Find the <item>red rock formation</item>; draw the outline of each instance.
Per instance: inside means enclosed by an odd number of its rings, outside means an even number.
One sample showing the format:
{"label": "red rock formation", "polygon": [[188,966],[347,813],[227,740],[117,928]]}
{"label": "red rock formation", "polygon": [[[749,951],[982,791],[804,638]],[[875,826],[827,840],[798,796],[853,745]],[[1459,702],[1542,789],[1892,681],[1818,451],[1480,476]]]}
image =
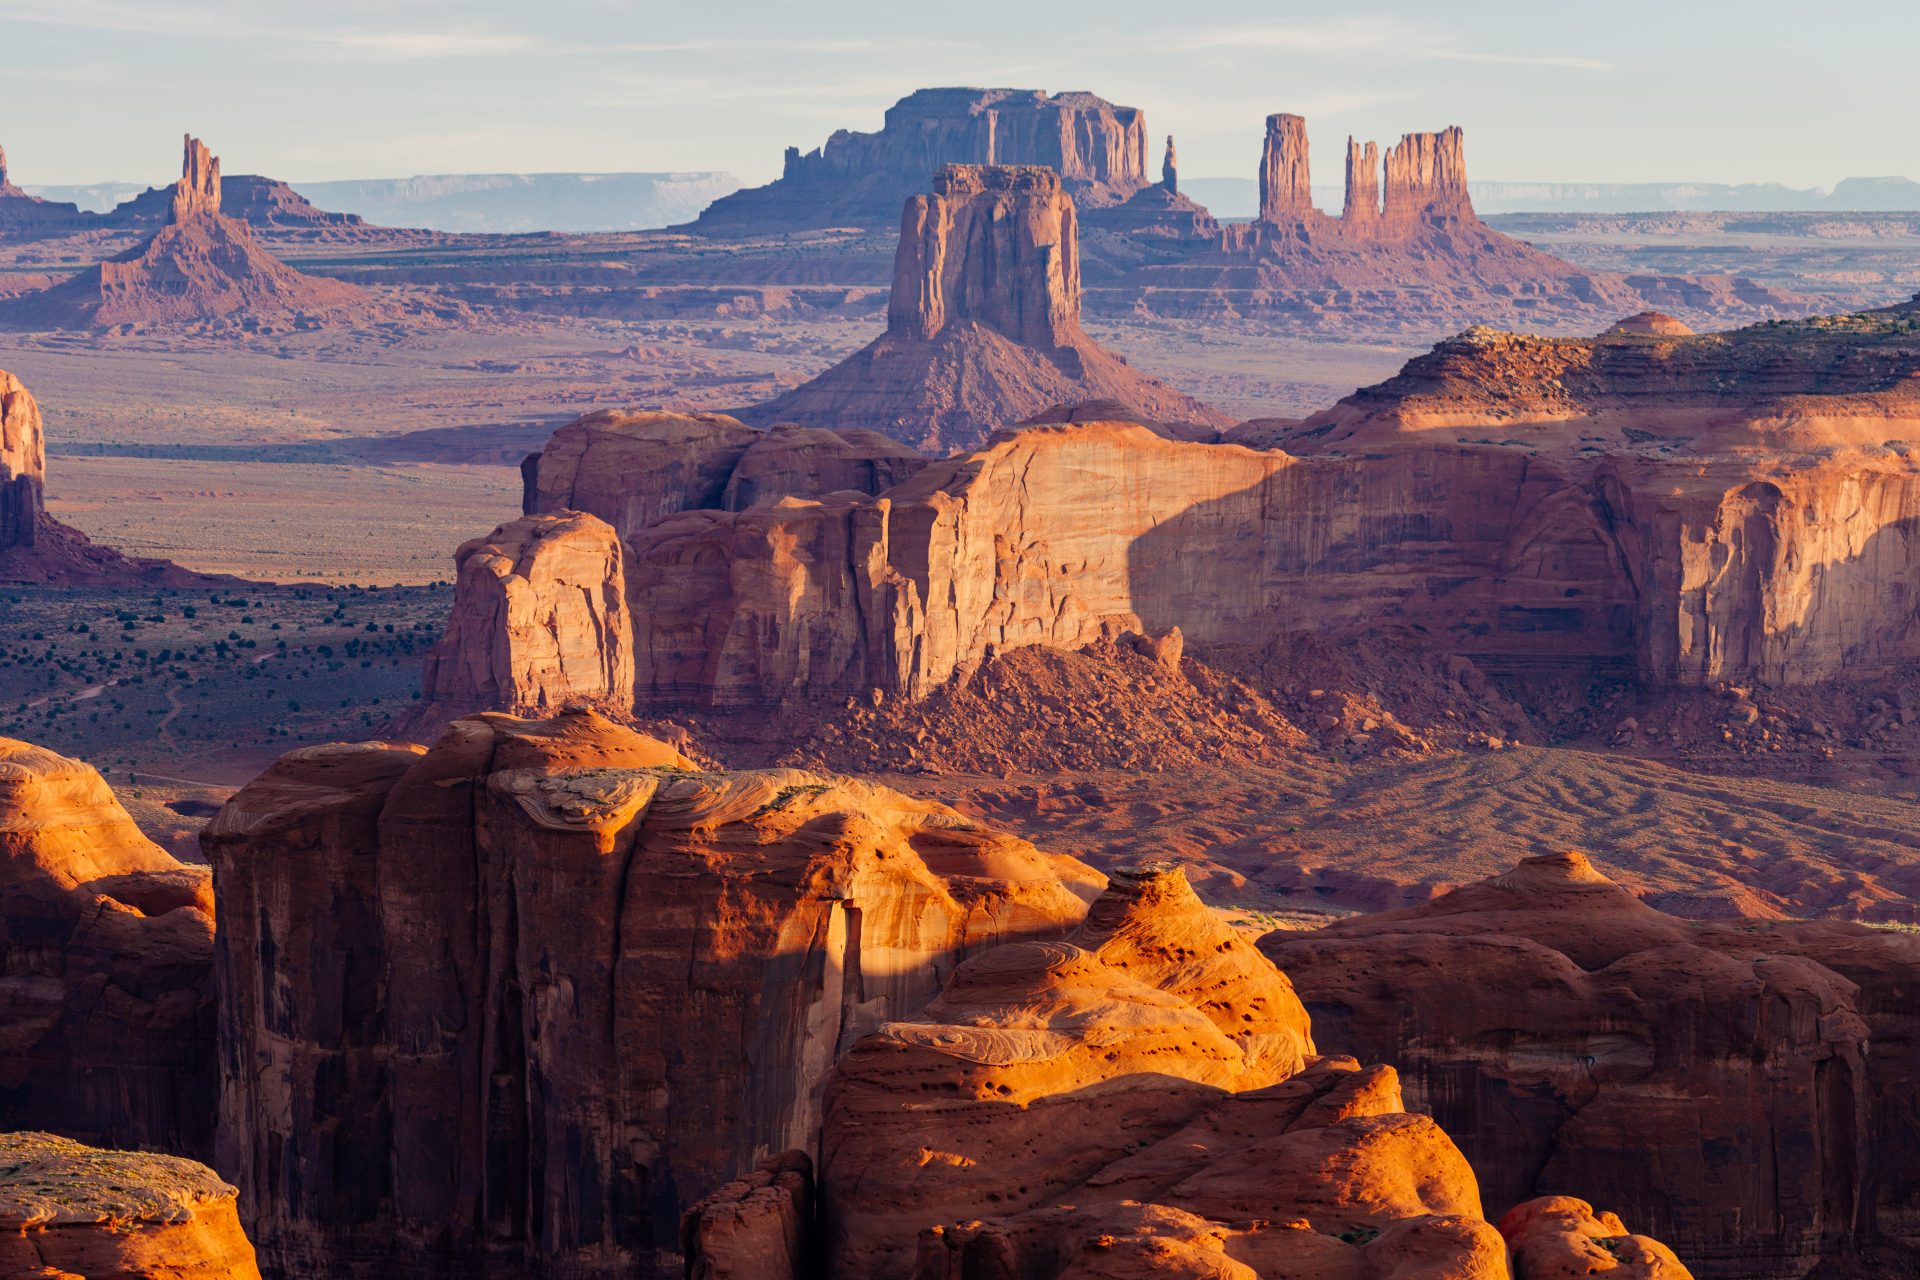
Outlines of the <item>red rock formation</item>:
{"label": "red rock formation", "polygon": [[[1424,906],[1346,920],[1313,933],[1270,933],[1261,946],[1299,985],[1323,1048],[1397,1061],[1415,1104],[1427,1107],[1467,1152],[1495,1208],[1537,1195],[1590,1195],[1626,1209],[1706,1275],[1801,1277],[1817,1259],[1910,1233],[1920,1213],[1920,1119],[1896,1083],[1920,1068],[1912,1001],[1920,938],[1839,923],[1683,922],[1647,906],[1597,872],[1582,854],[1526,859],[1510,874],[1447,894]],[[1537,1261],[1544,1252],[1613,1253],[1623,1275],[1667,1273],[1633,1270],[1614,1230],[1583,1225],[1587,1205],[1564,1201],[1524,1233],[1549,1237],[1536,1248],[1513,1236],[1521,1275],[1587,1275]]]}
{"label": "red rock formation", "polygon": [[922,189],[927,174],[945,166],[1045,166],[1055,171],[1078,203],[1092,208],[1121,202],[1148,184],[1145,114],[1084,93],[1046,94],[1028,90],[955,88],[918,90],[888,109],[882,131],[867,134],[837,131],[822,148],[803,154],[789,147],[780,181],[731,194],[709,206],[691,228],[704,234],[778,234],[802,228],[849,225],[878,228],[888,225],[903,201]]}
{"label": "red rock formation", "polygon": [[1369,141],[1362,146],[1350,136],[1348,142],[1345,182],[1345,199],[1341,221],[1344,228],[1356,233],[1376,227],[1381,220],[1380,161],[1376,143]]}
{"label": "red rock formation", "polygon": [[1259,178],[1259,222],[1287,228],[1313,216],[1315,212],[1311,197],[1308,146],[1305,119],[1297,115],[1278,113],[1267,118]]}
{"label": "red rock formation", "polygon": [[51,328],[103,328],[125,325],[217,323],[259,328],[314,327],[326,316],[366,308],[370,299],[358,286],[302,274],[261,250],[245,224],[222,213],[219,164],[203,143],[187,137],[181,179],[173,188],[167,223],[146,244],[118,258],[87,269],[51,289],[13,301],[4,314],[11,323]]}
{"label": "red rock formation", "polygon": [[19,379],[0,369],[0,583],[45,583],[75,585],[142,584],[179,586],[208,584],[229,579],[192,573],[164,560],[129,558],[112,549],[93,544],[83,534],[53,519],[44,510],[45,451],[43,422],[37,403]]}
{"label": "red rock formation", "polygon": [[98,220],[94,215],[81,211],[74,203],[54,202],[33,196],[11,182],[4,148],[0,148],[0,228],[10,232],[32,234],[42,233],[58,235],[84,229]]}
{"label": "red rock formation", "polygon": [[1688,336],[1694,332],[1689,326],[1670,316],[1657,311],[1645,311],[1622,319],[1609,328],[1602,336],[1642,335],[1663,336]]}
{"label": "red rock formation", "polygon": [[1630,1233],[1618,1217],[1610,1212],[1596,1213],[1591,1205],[1570,1196],[1545,1197],[1517,1207],[1502,1218],[1498,1227],[1511,1248],[1515,1280],[1552,1280],[1604,1276],[1619,1280],[1682,1280],[1691,1275],[1669,1248],[1650,1237]]}
{"label": "red rock formation", "polygon": [[683,1216],[681,1247],[687,1280],[776,1280],[780,1277],[801,1277],[812,1273],[813,1198],[813,1161],[802,1151],[788,1151],[763,1163],[751,1175],[728,1184],[698,1203]]}
{"label": "red rock formation", "polygon": [[1178,195],[1178,166],[1176,149],[1172,135],[1168,135],[1161,168],[1162,178],[1161,185],[1168,195]]}
{"label": "red rock formation", "polygon": [[436,1267],[508,1267],[528,1276],[629,1277],[675,1273],[681,1210],[750,1170],[762,1153],[813,1144],[825,1074],[845,1044],[888,1018],[912,1014],[962,956],[999,939],[1058,933],[1080,917],[1097,877],[1078,864],[975,826],[950,809],[862,783],[795,772],[699,773],[668,747],[582,711],[542,722],[487,715],[457,722],[430,752],[372,743],[297,750],[241,791],[204,832],[221,902],[220,989],[224,1043],[219,1164],[240,1184],[251,1233],[272,1269],[289,1276],[422,1274]]}
{"label": "red rock formation", "polygon": [[1389,232],[1404,234],[1417,223],[1456,220],[1476,221],[1467,188],[1462,131],[1456,126],[1437,133],[1409,133],[1385,155],[1383,223]]}
{"label": "red rock formation", "polygon": [[1051,171],[1029,167],[946,166],[935,176],[933,195],[912,197],[904,210],[886,334],[810,382],[743,415],[754,421],[872,429],[916,445],[944,449],[976,445],[995,427],[1018,421],[1054,403],[1093,398],[1119,399],[1156,418],[1225,424],[1218,413],[1133,370],[1090,339],[1079,325],[1080,284],[1076,208]]}
{"label": "red rock formation", "polygon": [[613,528],[591,515],[570,511],[561,514],[525,516],[461,546],[456,553],[456,606],[442,639],[424,662],[422,691],[438,711],[455,713],[496,709],[521,714],[549,714],[572,702],[625,712],[633,707],[633,660],[622,546]]}
{"label": "red rock formation", "polygon": [[143,836],[98,774],[86,765],[16,740],[0,738],[0,1129],[32,1126],[107,1145],[160,1147],[203,1157],[211,1151],[213,1086],[212,891],[207,868],[182,864]]}
{"label": "red rock formation", "polygon": [[[885,1280],[1088,1280],[1093,1277],[1431,1277],[1448,1280],[1502,1280],[1509,1275],[1502,1237],[1484,1220],[1472,1170],[1431,1117],[1404,1112],[1394,1070],[1341,1058],[1312,1058],[1307,1025],[1285,979],[1199,904],[1177,870],[1120,874],[1076,935],[1061,943],[1008,944],[962,964],[921,1017],[890,1023],[857,1044],[833,1074],[822,1151],[820,1198],[829,1276]],[[760,1254],[779,1236],[769,1225]]]}
{"label": "red rock formation", "polygon": [[25,1280],[261,1280],[253,1250],[242,1231],[235,1209],[235,1190],[202,1165],[173,1156],[97,1150],[42,1132],[0,1133],[0,1273]]}

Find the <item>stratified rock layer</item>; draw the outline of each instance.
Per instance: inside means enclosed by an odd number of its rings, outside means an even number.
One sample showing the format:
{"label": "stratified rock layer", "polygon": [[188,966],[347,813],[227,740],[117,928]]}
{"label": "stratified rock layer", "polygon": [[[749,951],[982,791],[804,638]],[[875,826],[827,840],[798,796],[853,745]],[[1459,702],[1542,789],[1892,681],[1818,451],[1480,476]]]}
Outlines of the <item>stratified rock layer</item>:
{"label": "stratified rock layer", "polygon": [[916,91],[887,110],[883,130],[869,134],[837,130],[824,146],[806,154],[789,147],[781,180],[720,198],[705,210],[692,229],[712,235],[777,234],[803,228],[839,226],[885,227],[904,201],[922,187],[928,174],[944,165],[1025,165],[1050,167],[1082,205],[1117,204],[1148,184],[1146,123],[1141,110],[1114,105],[1090,93],[1045,94],[1035,90],[939,88]]}
{"label": "stratified rock layer", "polygon": [[540,722],[491,715],[458,721],[431,751],[373,743],[297,750],[239,793],[203,834],[229,928],[221,931],[222,1070],[219,1163],[240,1184],[248,1225],[269,1267],[284,1276],[442,1276],[497,1266],[534,1277],[677,1275],[681,1210],[750,1170],[763,1153],[813,1145],[825,1075],[846,1044],[887,1019],[915,1012],[962,956],[999,939],[1058,934],[1081,918],[1098,878],[1078,864],[975,826],[950,809],[865,784],[799,772],[697,773],[670,748],[583,711]]}
{"label": "stratified rock layer", "polygon": [[793,421],[815,426],[868,428],[937,452],[978,445],[996,427],[1015,423],[1051,405],[1085,399],[1116,399],[1158,419],[1224,425],[1225,417],[1135,370],[1087,337],[1080,324],[1081,290],[1076,208],[1052,171],[1038,168],[947,165],[934,176],[933,194],[910,197],[903,211],[886,334],[801,387],[743,414],[755,422]]}
{"label": "stratified rock layer", "polygon": [[44,1132],[0,1133],[0,1274],[25,1280],[261,1280],[254,1253],[241,1229],[235,1209],[235,1190],[204,1166],[179,1157],[94,1149]]}
{"label": "stratified rock layer", "polygon": [[34,1126],[100,1145],[159,1148],[205,1158],[211,1152],[214,1084],[212,988],[213,896],[207,868],[182,864],[143,835],[93,768],[24,742],[0,738],[0,1129]]}
{"label": "stratified rock layer", "polygon": [[38,405],[22,383],[12,374],[0,369],[0,549],[32,544],[42,508],[45,473],[44,429]]}
{"label": "stratified rock layer", "polygon": [[[1647,906],[1600,874],[1582,854],[1529,858],[1507,875],[1443,895],[1427,906],[1350,919],[1313,933],[1270,933],[1261,946],[1298,984],[1323,1048],[1396,1061],[1413,1099],[1460,1140],[1494,1209],[1538,1195],[1597,1197],[1653,1232],[1705,1275],[1801,1277],[1821,1258],[1912,1234],[1920,1214],[1920,1122],[1905,1084],[1920,1068],[1916,1023],[1920,938],[1847,924],[1679,921]],[[1617,1236],[1555,1213],[1549,1236]],[[1588,1275],[1533,1266],[1533,1247],[1514,1244],[1523,1275]]]}

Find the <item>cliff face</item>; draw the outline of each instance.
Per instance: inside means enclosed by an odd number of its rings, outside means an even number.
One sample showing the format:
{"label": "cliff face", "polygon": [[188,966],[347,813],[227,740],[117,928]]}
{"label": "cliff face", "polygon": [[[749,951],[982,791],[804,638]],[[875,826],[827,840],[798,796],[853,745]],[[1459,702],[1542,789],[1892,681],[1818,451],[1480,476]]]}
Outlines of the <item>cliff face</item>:
{"label": "cliff face", "polygon": [[202,1165],[172,1156],[92,1149],[44,1132],[0,1133],[0,1273],[33,1280],[261,1280],[254,1253],[240,1226],[235,1208],[235,1190]]}
{"label": "cliff face", "polygon": [[1098,878],[1081,866],[971,824],[950,809],[861,783],[794,772],[700,774],[669,748],[582,711],[540,722],[487,715],[457,722],[431,751],[371,744],[298,750],[239,793],[204,834],[227,919],[220,946],[223,1059],[219,1161],[237,1180],[260,1253],[283,1276],[453,1275],[479,1265],[559,1277],[675,1275],[682,1208],[750,1171],[759,1154],[813,1142],[825,1072],[852,1037],[920,1007],[959,958],[995,940],[1060,932],[1080,918]]}
{"label": "cliff face", "polygon": [[1458,1137],[1496,1207],[1544,1194],[1592,1194],[1629,1212],[1705,1274],[1798,1277],[1824,1255],[1909,1231],[1920,1209],[1920,1186],[1912,1176],[1920,1126],[1886,1083],[1914,1069],[1913,1017],[1906,1011],[1920,940],[1845,924],[1718,924],[1673,920],[1598,874],[1582,854],[1529,859],[1508,875],[1450,893],[1425,906],[1344,921],[1311,934],[1271,933],[1261,946],[1298,983],[1325,1048],[1398,1062],[1412,1098]]}
{"label": "cliff face", "polygon": [[1302,116],[1281,113],[1267,117],[1259,180],[1259,221],[1276,226],[1291,226],[1314,214],[1310,191],[1310,171],[1306,121]]}
{"label": "cliff face", "polygon": [[1091,339],[1080,326],[1081,287],[1076,207],[1052,171],[1031,167],[946,166],[935,176],[932,194],[911,197],[903,210],[886,334],[802,387],[741,414],[758,424],[791,421],[822,427],[871,429],[921,447],[941,451],[977,446],[996,427],[1018,422],[1053,405],[1093,399],[1119,400],[1158,420],[1224,425],[1225,417],[1126,365]]}
{"label": "cliff face", "polygon": [[904,201],[922,188],[928,174],[946,165],[1050,167],[1079,202],[1096,207],[1119,202],[1149,184],[1145,114],[1084,93],[1046,94],[1028,89],[922,89],[890,107],[879,133],[836,132],[822,147],[806,154],[789,147],[782,178],[766,186],[733,193],[713,203],[691,227],[705,234],[758,234],[828,226],[885,227]]}
{"label": "cliff face", "polygon": [[205,1158],[212,1150],[211,1106],[214,1090],[212,989],[213,897],[207,868],[182,864],[143,836],[96,771],[86,765],[16,740],[0,739],[0,1027],[0,1129],[42,1127],[84,1141],[119,1146],[152,1146]]}
{"label": "cliff face", "polygon": [[41,511],[45,472],[44,430],[38,404],[20,381],[12,374],[0,369],[0,548],[32,545]]}
{"label": "cliff face", "polygon": [[[919,1017],[891,1021],[855,1044],[830,1079],[817,1197],[809,1197],[803,1161],[789,1155],[688,1215],[689,1276],[794,1280],[810,1272],[792,1265],[794,1207],[817,1198],[824,1275],[872,1280],[1110,1280],[1146,1276],[1332,1280],[1409,1275],[1438,1280],[1506,1280],[1507,1244],[1487,1220],[1469,1164],[1432,1118],[1405,1112],[1393,1068],[1314,1055],[1306,1019],[1285,976],[1199,903],[1179,871],[1140,867],[1119,873],[1079,930],[1061,942],[1007,944],[962,963]],[[1672,1252],[1579,1201],[1530,1203],[1502,1225],[1527,1252],[1528,1277],[1608,1272],[1627,1280],[1686,1280]],[[1603,1227],[1609,1229],[1607,1267],[1574,1269]]]}

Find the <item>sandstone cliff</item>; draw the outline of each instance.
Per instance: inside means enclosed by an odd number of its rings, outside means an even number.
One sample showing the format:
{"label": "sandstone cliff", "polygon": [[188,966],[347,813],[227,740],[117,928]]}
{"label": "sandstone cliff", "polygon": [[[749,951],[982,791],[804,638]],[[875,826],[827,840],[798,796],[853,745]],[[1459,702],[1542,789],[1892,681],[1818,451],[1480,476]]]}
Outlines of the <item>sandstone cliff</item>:
{"label": "sandstone cliff", "polygon": [[977,445],[993,428],[1020,421],[1055,403],[1098,398],[1118,400],[1160,419],[1225,425],[1219,414],[1133,369],[1087,337],[1080,324],[1081,291],[1076,207],[1053,172],[1041,168],[948,165],[935,174],[932,194],[910,197],[903,211],[886,334],[810,382],[742,415],[755,422],[793,421],[814,426],[868,428],[938,452]]}
{"label": "sandstone cliff", "polygon": [[0,582],[72,585],[200,585],[232,579],[196,574],[163,560],[129,558],[110,548],[94,544],[83,534],[53,519],[44,509],[45,459],[44,429],[38,403],[16,376],[0,369]]}
{"label": "sandstone cliff", "polygon": [[1310,191],[1310,170],[1306,120],[1298,115],[1279,113],[1267,118],[1259,178],[1259,221],[1279,227],[1291,226],[1314,214]]}
{"label": "sandstone cliff", "polygon": [[254,1253],[240,1227],[235,1208],[235,1190],[202,1165],[178,1157],[92,1149],[43,1132],[0,1133],[0,1273],[25,1280],[261,1280]]}
{"label": "sandstone cliff", "polygon": [[1424,906],[1343,921],[1314,933],[1270,933],[1261,946],[1299,985],[1323,1048],[1397,1062],[1413,1099],[1459,1139],[1495,1209],[1538,1195],[1592,1195],[1629,1213],[1706,1275],[1801,1277],[1817,1260],[1868,1245],[1881,1233],[1905,1238],[1920,1214],[1920,1125],[1896,1083],[1918,1069],[1912,998],[1920,938],[1839,923],[1697,923],[1666,917],[1605,878],[1580,853],[1529,859],[1507,875],[1449,893]]}
{"label": "sandstone cliff", "polygon": [[1145,114],[1134,108],[1117,106],[1086,92],[1048,95],[1033,90],[951,88],[917,90],[887,110],[883,130],[869,134],[837,130],[822,147],[806,154],[789,147],[782,178],[765,186],[736,192],[712,203],[691,228],[708,235],[775,234],[803,228],[840,226],[885,227],[903,202],[922,188],[927,174],[945,165],[994,166],[1042,166],[1055,170],[1079,204],[1095,206],[1118,203],[1149,184]]}
{"label": "sandstone cliff", "polygon": [[[1136,1277],[1324,1280],[1423,1276],[1433,1280],[1507,1280],[1508,1247],[1487,1220],[1468,1163],[1431,1118],[1405,1112],[1393,1069],[1314,1056],[1305,1016],[1284,976],[1201,905],[1178,870],[1139,868],[1118,874],[1078,932],[1058,943],[1009,943],[962,963],[920,1017],[890,1022],[856,1044],[831,1077],[817,1197],[823,1275],[878,1280],[1052,1280]],[[805,1163],[790,1157],[690,1212],[685,1227],[691,1276],[791,1280],[808,1273],[786,1259],[807,1256]],[[1524,1205],[1509,1227],[1535,1278],[1581,1256],[1561,1201]],[[1680,1280],[1688,1274],[1657,1242],[1634,1236],[1608,1245],[1672,1264],[1667,1271],[1621,1267],[1617,1276]]]}
{"label": "sandstone cliff", "polygon": [[31,1126],[106,1145],[155,1147],[205,1158],[211,1152],[214,1081],[212,991],[213,895],[207,868],[183,864],[144,837],[96,771],[84,764],[17,740],[0,740],[0,1129]]}
{"label": "sandstone cliff", "polygon": [[148,242],[122,256],[86,269],[51,289],[15,300],[0,315],[0,321],[35,327],[94,329],[128,325],[238,325],[256,329],[315,327],[326,317],[364,309],[370,300],[363,289],[339,281],[304,275],[264,252],[245,223],[223,214],[219,163],[204,144],[189,136],[185,140],[181,178],[170,193],[167,222]]}
{"label": "sandstone cliff", "polygon": [[676,1274],[680,1210],[749,1171],[762,1154],[813,1143],[826,1071],[848,1042],[887,1019],[915,1012],[960,958],[996,940],[1060,933],[1081,917],[1099,879],[1081,865],[971,824],[950,809],[858,782],[797,772],[699,773],[668,747],[582,711],[539,722],[494,715],[458,721],[431,751],[375,743],[297,750],[239,793],[204,833],[225,920],[219,947],[223,1050],[218,1163],[239,1182],[250,1229],[270,1268],[289,1276],[445,1274],[491,1265],[538,1277]]}
{"label": "sandstone cliff", "polygon": [[4,148],[0,148],[0,229],[12,234],[39,235],[63,235],[87,228],[98,220],[95,215],[81,211],[74,203],[50,201],[31,195],[11,181]]}

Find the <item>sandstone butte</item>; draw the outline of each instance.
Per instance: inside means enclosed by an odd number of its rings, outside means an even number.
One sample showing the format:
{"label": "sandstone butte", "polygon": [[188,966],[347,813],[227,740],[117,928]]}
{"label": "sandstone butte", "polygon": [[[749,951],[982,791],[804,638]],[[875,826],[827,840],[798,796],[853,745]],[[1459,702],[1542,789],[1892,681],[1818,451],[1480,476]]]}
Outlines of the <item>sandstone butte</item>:
{"label": "sandstone butte", "polygon": [[1159,418],[1179,423],[1224,426],[1230,419],[1132,368],[1092,340],[1081,327],[1081,271],[1076,207],[1052,170],[1029,166],[944,165],[934,176],[932,194],[910,196],[903,211],[885,334],[806,384],[741,414],[752,423],[794,422],[819,427],[872,429],[938,453],[976,446],[996,427],[1013,424],[1053,404],[1085,399],[1114,399]]}
{"label": "sandstone butte", "polygon": [[1510,1271],[1507,1241],[1486,1219],[1468,1163],[1432,1118],[1404,1111],[1394,1070],[1316,1054],[1306,1014],[1284,975],[1200,903],[1179,871],[1148,866],[1121,872],[1067,939],[1008,943],[963,962],[919,1016],[889,1022],[854,1044],[830,1077],[816,1186],[806,1156],[791,1152],[695,1206],[684,1223],[688,1275],[703,1280],[797,1280],[814,1257],[834,1280],[1099,1280],[1151,1276],[1222,1280],[1420,1277],[1477,1280],[1599,1274],[1679,1280],[1689,1274],[1667,1249],[1570,1199],[1520,1206],[1512,1216],[1518,1272]]}
{"label": "sandstone butte", "polygon": [[11,181],[4,147],[0,149],[0,229],[12,233],[34,233],[44,231],[56,235],[86,226],[93,216],[82,212],[76,204],[50,201],[31,195]]}
{"label": "sandstone butte", "polygon": [[17,740],[0,738],[0,1129],[45,1128],[108,1146],[153,1147],[203,1158],[211,1153],[214,1084],[213,895],[208,868],[183,864],[143,836],[95,769]]}
{"label": "sandstone butte", "polygon": [[[1280,630],[1339,637],[1396,626],[1492,671],[1633,672],[1649,683],[1699,687],[1747,679],[1784,684],[1890,671],[1920,656],[1910,581],[1920,563],[1920,476],[1910,448],[1920,437],[1920,303],[1887,310],[1701,335],[1615,333],[1591,339],[1546,339],[1472,330],[1304,423],[1247,423],[1217,443],[1172,440],[1130,421],[1056,423],[1000,432],[974,453],[917,465],[891,455],[873,472],[799,465],[783,496],[773,465],[794,434],[752,435],[730,420],[600,414],[563,428],[529,469],[528,520],[561,517],[624,577],[624,603],[595,589],[592,627],[631,646],[633,707],[755,707],[797,698],[923,697],[989,655],[1026,644],[1072,649],[1125,632],[1157,636],[1177,627],[1196,656]],[[550,710],[578,697],[624,704],[628,678],[608,653],[584,654],[579,583],[542,596],[541,541],[517,521],[489,536],[485,574],[463,572],[446,640],[427,668],[428,698],[450,709]],[[757,454],[750,506],[725,476]],[[501,625],[502,597],[518,593],[517,623]]]}
{"label": "sandstone butte", "polygon": [[1581,853],[1529,858],[1508,874],[1450,892],[1423,906],[1345,920],[1312,933],[1269,933],[1260,946],[1298,985],[1323,1049],[1397,1063],[1411,1100],[1457,1137],[1495,1205],[1548,1194],[1594,1196],[1662,1238],[1704,1274],[1749,1278],[1803,1277],[1819,1262],[1920,1236],[1920,1115],[1910,1101],[1920,1070],[1920,937],[1840,922],[1687,922],[1660,913],[1605,877]]}
{"label": "sandstone butte", "polygon": [[1142,110],[1112,104],[1088,92],[1048,95],[1038,90],[935,88],[916,91],[887,109],[882,130],[872,134],[837,130],[822,147],[807,153],[788,147],[781,179],[764,186],[735,192],[712,203],[689,228],[706,236],[776,233],[808,228],[843,226],[882,227],[892,220],[903,201],[921,189],[928,173],[946,164],[1044,166],[1059,174],[1070,194],[1083,205],[1115,204],[1148,186],[1146,124]]}
{"label": "sandstone butte", "polygon": [[1081,919],[1101,880],[1083,865],[973,824],[951,809],[857,781],[793,771],[701,773],[670,747],[580,710],[537,722],[490,714],[456,722],[431,749],[376,743],[295,750],[238,793],[203,833],[224,924],[215,947],[223,1046],[216,1165],[239,1185],[249,1231],[269,1271],[291,1277],[459,1274],[478,1268],[557,1277],[660,1275],[677,1268],[680,1212],[773,1152],[815,1143],[826,1073],[852,1039],[921,1008],[961,959],[996,942],[1061,935]]}
{"label": "sandstone butte", "polygon": [[72,585],[195,585],[228,580],[193,573],[167,561],[129,558],[115,550],[93,544],[84,534],[50,517],[43,508],[46,467],[44,429],[38,404],[24,385],[13,374],[0,369],[0,583],[38,583]]}
{"label": "sandstone butte", "polygon": [[204,144],[189,136],[184,141],[182,175],[169,194],[165,224],[145,243],[122,256],[88,268],[52,288],[14,300],[0,314],[0,321],[39,327],[97,329],[128,325],[187,325],[201,323],[272,328],[314,327],[327,316],[353,312],[368,305],[368,295],[355,285],[300,273],[261,249],[247,224],[222,212],[223,197],[219,163]]}
{"label": "sandstone butte", "polygon": [[0,1274],[25,1280],[261,1280],[254,1253],[240,1227],[233,1189],[202,1164],[174,1156],[99,1150],[45,1132],[0,1133]]}

